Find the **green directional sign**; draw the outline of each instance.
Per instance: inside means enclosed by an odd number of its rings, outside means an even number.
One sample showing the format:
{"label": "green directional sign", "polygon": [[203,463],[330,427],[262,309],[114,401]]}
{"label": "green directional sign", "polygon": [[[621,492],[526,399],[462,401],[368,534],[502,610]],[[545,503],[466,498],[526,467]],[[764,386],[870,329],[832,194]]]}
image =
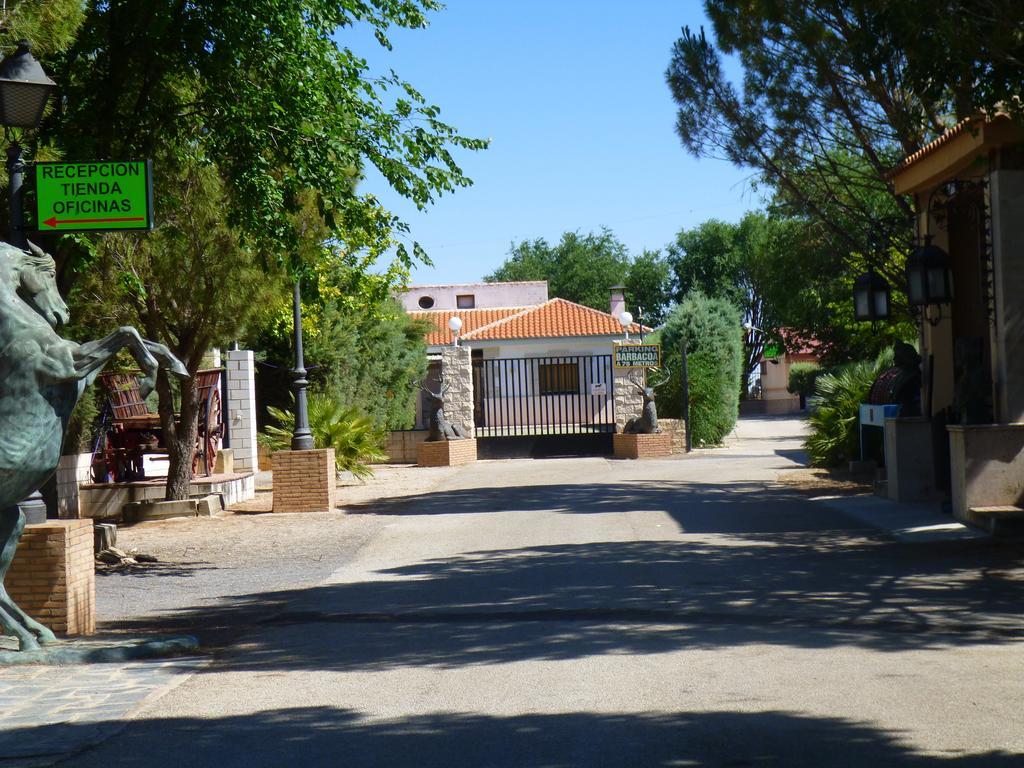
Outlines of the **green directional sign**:
{"label": "green directional sign", "polygon": [[781,345],[775,342],[769,342],[764,346],[763,355],[766,359],[775,359],[781,356]]}
{"label": "green directional sign", "polygon": [[153,228],[153,206],[151,161],[140,161],[73,163],[37,163],[35,167],[38,219],[38,230],[45,231],[149,230]]}

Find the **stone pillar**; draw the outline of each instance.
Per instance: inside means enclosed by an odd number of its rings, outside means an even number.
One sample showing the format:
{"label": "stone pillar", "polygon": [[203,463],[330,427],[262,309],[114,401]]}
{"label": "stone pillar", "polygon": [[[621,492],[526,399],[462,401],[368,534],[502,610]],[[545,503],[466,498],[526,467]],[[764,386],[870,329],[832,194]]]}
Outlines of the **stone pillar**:
{"label": "stone pillar", "polygon": [[[615,413],[616,432],[623,432],[625,425],[629,420],[638,418],[642,415],[643,405],[643,396],[639,389],[630,379],[643,383],[645,379],[646,369],[630,368],[612,368],[613,381],[613,393]],[[612,345],[617,346],[639,342],[615,341]]]}
{"label": "stone pillar", "polygon": [[451,423],[461,425],[468,436],[474,437],[474,400],[471,349],[461,346],[449,346],[442,349],[441,353],[443,386],[447,387],[445,398],[445,415]]}
{"label": "stone pillar", "polygon": [[258,471],[258,459],[256,437],[255,364],[253,352],[248,350],[233,350],[226,353],[227,392],[226,405],[226,418],[230,434],[230,444],[233,454],[234,470],[239,473],[254,472]]}
{"label": "stone pillar", "polygon": [[996,318],[993,376],[996,392],[995,413],[996,421],[1004,423],[1024,422],[1024,171],[1012,170],[1000,170],[992,173],[990,191],[994,264],[995,310]]}
{"label": "stone pillar", "polygon": [[56,633],[71,635],[90,635],[95,633],[95,569],[93,541],[93,524],[91,520],[50,520],[45,523],[26,526],[5,581],[9,595],[26,613]]}

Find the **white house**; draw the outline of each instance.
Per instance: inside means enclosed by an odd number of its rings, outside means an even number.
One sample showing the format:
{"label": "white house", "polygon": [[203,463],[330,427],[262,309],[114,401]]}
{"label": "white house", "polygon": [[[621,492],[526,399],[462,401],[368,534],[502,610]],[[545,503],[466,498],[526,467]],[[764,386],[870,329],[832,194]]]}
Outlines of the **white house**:
{"label": "white house", "polygon": [[[474,368],[474,420],[478,435],[518,435],[547,433],[558,429],[562,435],[613,430],[611,350],[613,341],[624,339],[625,331],[619,319],[626,308],[622,287],[611,288],[608,313],[559,298],[548,299],[546,282],[539,282],[414,286],[399,298],[411,316],[429,321],[433,329],[427,334],[428,352],[436,357],[441,348],[456,341],[448,321],[457,316],[461,322],[458,343],[471,349]],[[416,423],[424,425],[424,409],[421,401]],[[642,327],[631,322],[628,333],[638,335]],[[440,365],[432,365],[431,377],[436,383]]]}

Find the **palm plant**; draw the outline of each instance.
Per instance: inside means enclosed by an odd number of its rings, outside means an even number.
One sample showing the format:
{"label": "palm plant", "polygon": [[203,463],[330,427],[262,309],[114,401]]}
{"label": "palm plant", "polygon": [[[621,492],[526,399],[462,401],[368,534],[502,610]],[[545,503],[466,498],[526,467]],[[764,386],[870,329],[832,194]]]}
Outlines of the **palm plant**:
{"label": "palm plant", "polygon": [[891,349],[882,352],[875,360],[854,362],[841,366],[831,373],[821,375],[816,379],[815,396],[810,400],[811,412],[809,421],[811,432],[804,444],[813,467],[836,467],[857,457],[859,450],[859,406],[866,401],[871,387],[880,372],[892,365],[893,355]]}
{"label": "palm plant", "polygon": [[[382,449],[385,438],[384,432],[369,418],[360,413],[355,407],[345,405],[326,395],[310,392],[308,396],[308,412],[310,428],[316,448],[334,448],[336,470],[350,472],[356,477],[362,479],[372,475],[372,470],[367,464],[388,460]],[[290,449],[295,418],[293,412],[268,406],[269,414],[278,422],[278,426],[268,425],[259,437],[260,442],[273,451]]]}

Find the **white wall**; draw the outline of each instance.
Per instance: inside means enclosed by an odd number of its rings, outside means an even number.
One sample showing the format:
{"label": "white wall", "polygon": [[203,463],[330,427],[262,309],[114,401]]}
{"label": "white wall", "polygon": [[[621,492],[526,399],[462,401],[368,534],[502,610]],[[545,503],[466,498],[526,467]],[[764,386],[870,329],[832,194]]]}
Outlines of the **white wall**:
{"label": "white wall", "polygon": [[[482,283],[412,286],[398,297],[404,309],[408,311],[457,309],[457,295],[472,295],[475,301],[474,308],[490,308],[531,306],[541,304],[548,300],[548,285],[546,281],[525,281],[523,282],[491,283]],[[430,297],[435,301],[431,307],[420,307],[420,297]]]}

